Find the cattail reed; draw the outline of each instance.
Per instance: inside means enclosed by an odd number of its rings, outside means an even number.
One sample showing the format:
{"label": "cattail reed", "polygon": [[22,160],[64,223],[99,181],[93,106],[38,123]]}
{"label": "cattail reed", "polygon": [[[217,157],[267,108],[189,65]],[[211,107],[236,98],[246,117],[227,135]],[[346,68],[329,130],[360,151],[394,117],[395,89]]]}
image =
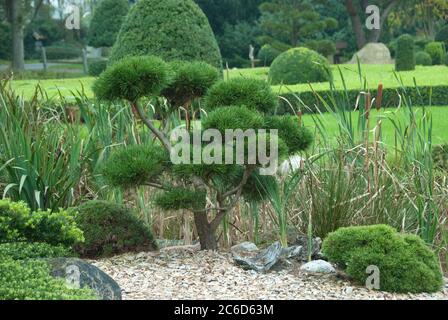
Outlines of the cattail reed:
{"label": "cattail reed", "polygon": [[378,111],[380,110],[382,106],[383,90],[383,85],[381,84],[379,84],[377,92],[376,104],[376,108]]}

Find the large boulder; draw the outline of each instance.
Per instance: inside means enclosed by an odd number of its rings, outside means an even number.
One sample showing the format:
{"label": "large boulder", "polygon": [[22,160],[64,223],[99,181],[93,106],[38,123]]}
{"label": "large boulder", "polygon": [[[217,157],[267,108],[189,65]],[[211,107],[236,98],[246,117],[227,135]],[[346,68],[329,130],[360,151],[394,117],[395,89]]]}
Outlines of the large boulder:
{"label": "large boulder", "polygon": [[361,64],[393,64],[394,62],[391,56],[390,51],[386,45],[382,43],[369,43],[364,46],[361,50],[357,52],[349,62],[351,64],[357,64],[357,56]]}
{"label": "large boulder", "polygon": [[52,258],[54,259],[47,259],[50,267],[50,272],[52,276],[66,279],[68,284],[72,285],[75,287],[88,287],[95,291],[99,299],[104,300],[121,300],[122,298],[121,289],[117,283],[108,275],[98,268],[82,260],[74,258]]}
{"label": "large boulder", "polygon": [[233,247],[232,253],[235,263],[239,265],[244,269],[253,270],[264,273],[270,270],[277,262],[282,254],[283,249],[280,242],[276,242],[264,250],[258,251],[256,250],[256,246],[249,245],[248,243],[244,243],[238,247]]}

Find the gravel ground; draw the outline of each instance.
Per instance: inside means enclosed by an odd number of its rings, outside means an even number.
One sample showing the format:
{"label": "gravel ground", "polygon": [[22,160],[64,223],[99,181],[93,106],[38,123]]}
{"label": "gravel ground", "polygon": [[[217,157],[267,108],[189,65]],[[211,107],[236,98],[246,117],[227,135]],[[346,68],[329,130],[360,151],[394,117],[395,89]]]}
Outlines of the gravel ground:
{"label": "gravel ground", "polygon": [[174,299],[197,300],[211,299],[258,300],[270,299],[274,300],[343,299],[408,300],[412,299],[433,300],[448,300],[448,287],[442,292],[434,294],[402,295],[373,291],[358,287],[343,279],[340,274],[319,276],[308,274],[299,270],[299,265],[293,264],[286,268],[264,274],[258,274],[252,271],[246,271],[234,265],[230,253],[226,252],[209,252],[199,251],[194,247],[165,248],[159,252],[153,252],[134,254],[128,254],[92,262],[98,267],[110,275],[123,289],[123,300],[169,300]]}

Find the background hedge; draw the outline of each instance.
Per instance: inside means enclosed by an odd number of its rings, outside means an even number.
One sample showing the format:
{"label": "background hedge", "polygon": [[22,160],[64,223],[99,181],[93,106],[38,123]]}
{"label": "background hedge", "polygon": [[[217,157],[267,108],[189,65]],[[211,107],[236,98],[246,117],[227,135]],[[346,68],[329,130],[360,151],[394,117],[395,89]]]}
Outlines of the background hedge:
{"label": "background hedge", "polygon": [[[414,106],[427,106],[431,100],[431,105],[438,106],[446,105],[448,93],[448,86],[436,86],[432,87],[419,87],[418,90],[414,87],[394,88],[383,88],[383,107],[396,107],[399,102],[399,97],[397,91],[401,94],[404,89],[406,92],[406,97],[411,100]],[[304,113],[314,113],[320,110],[325,112],[325,107],[317,96],[313,92],[307,91],[306,92],[281,94],[281,96],[287,99],[292,105],[296,111],[300,110]],[[335,92],[328,90],[316,92],[328,103],[333,95],[337,99],[343,99],[345,105],[347,105],[345,98],[348,97],[348,105],[354,108],[360,90],[354,89],[346,92],[342,90]],[[291,106],[281,98],[276,114],[280,115],[287,114],[292,114]],[[376,89],[369,90],[374,98],[378,94]],[[304,108],[297,98],[299,97],[308,108]],[[272,113],[276,113],[274,109]]]}
{"label": "background hedge", "polygon": [[177,60],[192,61],[202,61],[221,69],[222,65],[221,56],[214,34],[205,15],[193,0],[141,0],[132,7],[124,22],[112,51],[110,61],[113,62],[130,55],[156,55],[167,61]]}

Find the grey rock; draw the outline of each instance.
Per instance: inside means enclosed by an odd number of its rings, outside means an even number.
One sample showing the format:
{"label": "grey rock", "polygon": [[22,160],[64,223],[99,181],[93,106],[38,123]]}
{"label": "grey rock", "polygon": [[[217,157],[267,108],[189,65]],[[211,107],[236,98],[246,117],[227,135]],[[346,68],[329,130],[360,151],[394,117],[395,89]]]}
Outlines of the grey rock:
{"label": "grey rock", "polygon": [[99,299],[104,300],[121,300],[122,296],[121,289],[117,283],[108,275],[98,268],[80,259],[72,258],[56,258],[48,260],[52,276],[67,279],[77,279],[79,276],[79,287],[88,287],[95,291]]}
{"label": "grey rock", "polygon": [[336,273],[336,271],[334,267],[328,262],[323,260],[316,260],[307,263],[301,266],[301,270],[312,273],[321,273],[325,274]]}
{"label": "grey rock", "polygon": [[288,259],[296,258],[300,258],[303,254],[304,253],[303,246],[289,246],[291,247],[284,248],[282,249],[281,258]]}
{"label": "grey rock", "polygon": [[[308,237],[305,235],[298,235],[295,240],[294,245],[303,247],[303,249],[301,253],[297,258],[302,261],[308,261]],[[318,237],[314,238],[312,238],[311,249],[311,258],[315,260],[323,259],[322,258],[321,250],[322,240]]]}
{"label": "grey rock", "polygon": [[362,64],[393,64],[394,60],[391,57],[390,51],[386,45],[382,43],[368,43],[360,50],[356,53],[350,61],[349,64],[356,64],[358,60]]}
{"label": "grey rock", "polygon": [[235,263],[241,266],[245,269],[252,270],[259,272],[266,272],[270,270],[272,266],[276,264],[278,260],[282,253],[282,247],[280,242],[276,242],[269,247],[263,250],[259,251],[234,251],[232,252]]}
{"label": "grey rock", "polygon": [[232,247],[231,250],[232,253],[247,252],[254,252],[259,250],[257,246],[254,243],[250,242],[243,242]]}

